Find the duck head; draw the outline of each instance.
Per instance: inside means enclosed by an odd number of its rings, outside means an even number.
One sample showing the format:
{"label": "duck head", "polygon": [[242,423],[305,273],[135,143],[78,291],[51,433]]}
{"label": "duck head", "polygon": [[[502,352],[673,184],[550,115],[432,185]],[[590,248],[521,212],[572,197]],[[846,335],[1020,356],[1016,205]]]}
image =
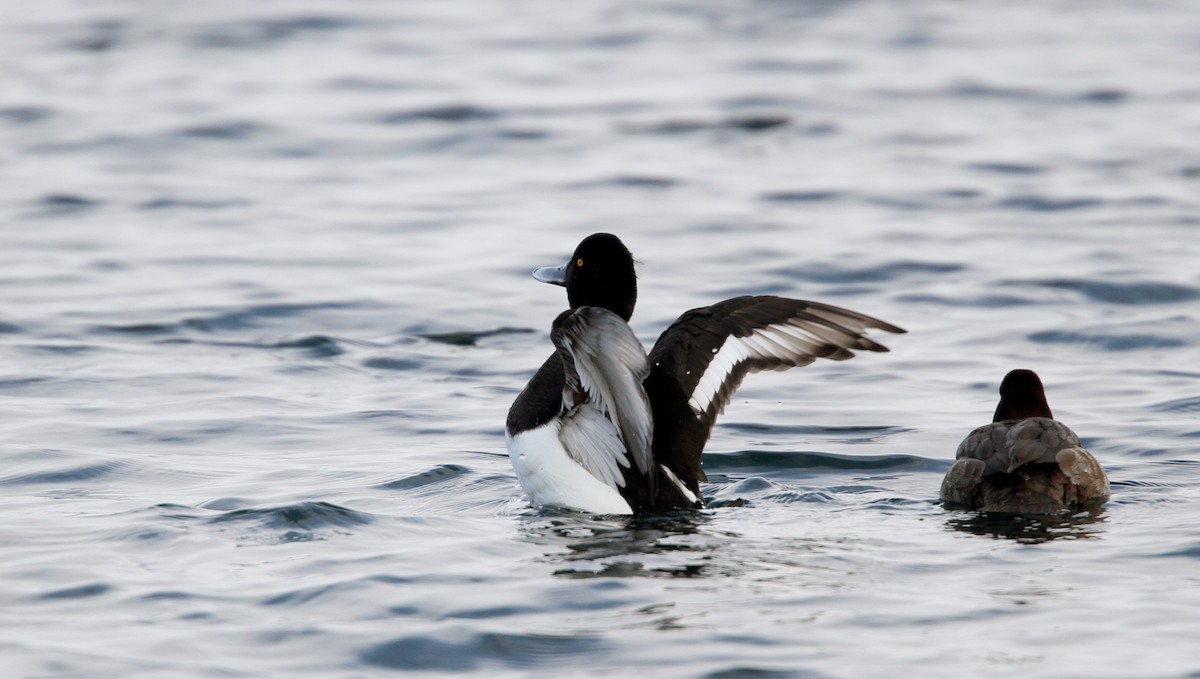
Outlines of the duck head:
{"label": "duck head", "polygon": [[1035,372],[1025,369],[1017,369],[1009,372],[1001,383],[1000,390],[1001,398],[994,415],[993,422],[1034,417],[1054,418],[1046,398],[1043,385],[1039,377]]}
{"label": "duck head", "polygon": [[587,237],[578,245],[569,261],[563,266],[538,268],[533,273],[534,278],[542,282],[565,286],[571,308],[586,306],[597,306],[610,310],[628,321],[633,313],[637,296],[637,283],[632,255],[619,238],[611,234],[599,233]]}

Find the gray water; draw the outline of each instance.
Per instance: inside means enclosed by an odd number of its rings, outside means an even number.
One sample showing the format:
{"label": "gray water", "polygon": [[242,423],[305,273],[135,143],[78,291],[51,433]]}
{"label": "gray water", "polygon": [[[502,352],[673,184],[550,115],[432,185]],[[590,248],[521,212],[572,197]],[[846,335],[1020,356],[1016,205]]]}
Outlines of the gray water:
{"label": "gray water", "polygon": [[[0,658],[4,677],[383,677],[395,675],[741,677],[1200,677],[1200,7],[1193,2],[586,1],[582,2],[6,2],[0,29]],[[506,408],[549,351],[548,324],[565,305],[563,291],[531,280],[532,267],[560,263],[587,233],[618,233],[640,259],[641,296],[633,327],[648,345],[681,311],[742,293],[779,294],[836,303],[907,327],[888,353],[749,378],[717,426],[706,455],[708,511],[638,519],[533,512],[522,497],[503,449]],[[1040,372],[1054,410],[1110,470],[1113,498],[1098,512],[1063,517],[1001,517],[943,510],[936,491],[960,438],[990,418],[1002,374],[1019,366]]]}

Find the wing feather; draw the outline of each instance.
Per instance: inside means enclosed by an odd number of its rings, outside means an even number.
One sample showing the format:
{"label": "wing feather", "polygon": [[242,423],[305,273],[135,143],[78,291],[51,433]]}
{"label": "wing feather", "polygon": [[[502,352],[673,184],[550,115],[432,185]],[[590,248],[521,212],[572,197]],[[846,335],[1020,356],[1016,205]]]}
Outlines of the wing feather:
{"label": "wing feather", "polygon": [[830,305],[770,296],[732,298],[711,306],[687,312],[661,336],[649,358],[654,370],[667,374],[681,386],[694,415],[709,425],[723,409],[746,374],[764,370],[781,370],[810,364],[818,358],[845,360],[854,356],[853,350],[888,351],[885,347],[862,334],[871,328],[901,333],[902,329],[872,317]]}
{"label": "wing feather", "polygon": [[621,468],[629,468],[630,464],[625,446],[615,425],[597,408],[584,404],[565,412],[558,436],[569,455],[595,477],[611,487],[625,487],[625,482]]}
{"label": "wing feather", "polygon": [[629,468],[628,452],[643,475],[651,470],[652,419],[649,400],[641,383],[649,371],[644,349],[630,327],[620,316],[600,307],[578,307],[562,314],[555,322],[551,334],[554,344],[564,355],[567,377],[567,388],[580,390],[587,397],[574,399],[576,409],[591,409],[592,413],[574,414],[578,427],[563,428],[573,440],[589,438],[577,432],[585,432],[584,423],[596,428],[603,424],[597,418],[610,422],[621,445],[618,453],[612,442],[594,445],[567,445],[567,449],[584,457],[600,457],[579,462],[602,479],[621,472],[611,462]]}
{"label": "wing feather", "polygon": [[1055,463],[1059,452],[1068,449],[1082,447],[1077,435],[1067,426],[1053,419],[1035,417],[989,423],[974,430],[960,445],[956,454],[956,459],[969,458],[981,460],[986,466],[985,474],[1012,472],[1024,464],[1035,463]]}

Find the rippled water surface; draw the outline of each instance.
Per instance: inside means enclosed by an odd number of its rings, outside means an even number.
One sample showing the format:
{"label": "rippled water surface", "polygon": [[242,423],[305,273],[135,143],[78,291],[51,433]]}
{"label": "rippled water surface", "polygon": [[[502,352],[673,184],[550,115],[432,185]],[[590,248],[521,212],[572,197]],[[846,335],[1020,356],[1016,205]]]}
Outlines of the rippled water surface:
{"label": "rippled water surface", "polygon": [[[720,2],[38,2],[5,1],[0,34],[0,657],[6,677],[370,677],[425,672],[493,676],[836,677],[891,676],[1200,676],[1200,135],[1200,9],[1190,0],[1014,3],[762,1]],[[814,298],[876,315],[911,331],[885,340],[893,352],[750,378],[718,424],[706,454],[708,511],[634,519],[533,512],[522,497],[503,449],[507,406],[549,351],[548,324],[566,303],[562,291],[529,279],[532,267],[562,262],[584,234],[617,232],[640,259],[641,301],[633,326],[647,344],[682,311],[740,293]],[[942,509],[936,491],[960,438],[990,418],[1000,377],[1015,366],[1039,371],[1056,413],[1110,469],[1113,498],[1097,513],[1060,517],[990,516]]]}

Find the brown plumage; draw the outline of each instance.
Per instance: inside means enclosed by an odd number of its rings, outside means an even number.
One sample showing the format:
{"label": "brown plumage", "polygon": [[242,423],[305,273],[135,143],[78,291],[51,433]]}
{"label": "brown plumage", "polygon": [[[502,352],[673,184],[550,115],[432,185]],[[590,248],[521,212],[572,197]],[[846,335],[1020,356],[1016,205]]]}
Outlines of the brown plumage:
{"label": "brown plumage", "polygon": [[1101,504],[1109,495],[1109,485],[1104,470],[1092,455],[1082,447],[1078,437],[1065,425],[1053,419],[1040,378],[1030,370],[1012,370],[1004,379],[1000,388],[1001,398],[992,423],[975,429],[959,446],[955,463],[942,482],[940,497],[949,506],[988,511],[1018,513],[1051,513]]}

